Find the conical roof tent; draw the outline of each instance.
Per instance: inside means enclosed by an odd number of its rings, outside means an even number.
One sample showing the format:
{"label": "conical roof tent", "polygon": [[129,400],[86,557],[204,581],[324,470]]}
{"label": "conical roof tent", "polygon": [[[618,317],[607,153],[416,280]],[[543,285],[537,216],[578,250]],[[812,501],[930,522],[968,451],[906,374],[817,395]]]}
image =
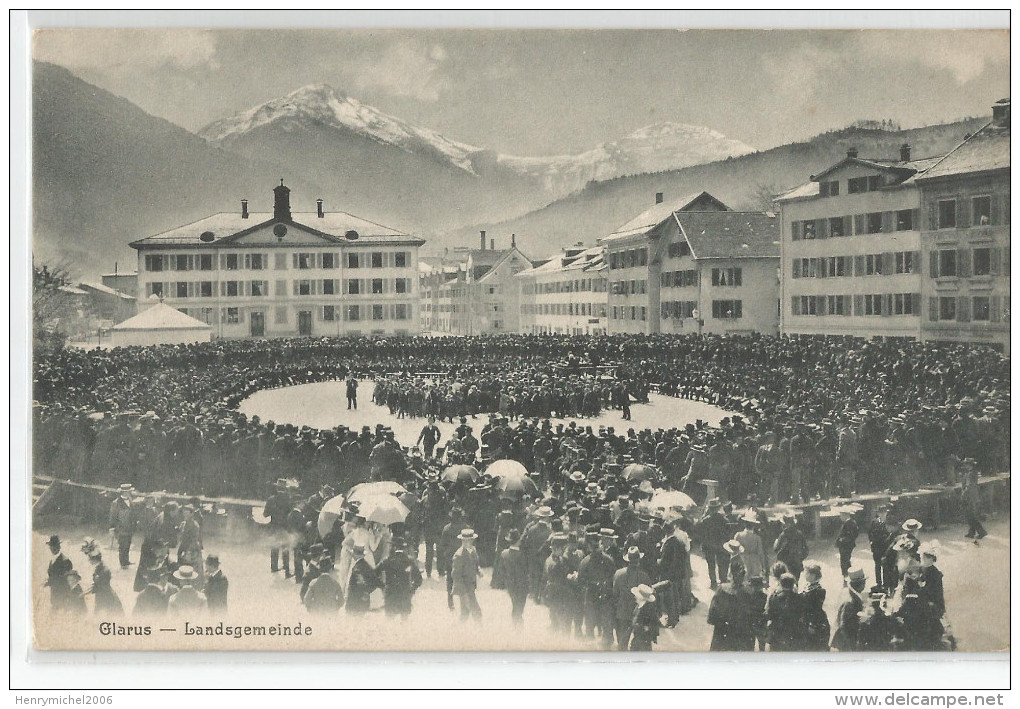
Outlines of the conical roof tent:
{"label": "conical roof tent", "polygon": [[115,331],[158,330],[211,330],[211,326],[176,309],[163,303],[159,303],[148,308],[142,312],[116,325],[111,329]]}

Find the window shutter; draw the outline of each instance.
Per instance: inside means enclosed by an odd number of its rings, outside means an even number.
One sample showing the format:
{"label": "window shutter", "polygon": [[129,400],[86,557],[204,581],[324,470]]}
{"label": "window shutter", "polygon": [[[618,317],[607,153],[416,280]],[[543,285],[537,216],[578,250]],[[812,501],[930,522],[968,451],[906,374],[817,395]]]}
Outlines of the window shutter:
{"label": "window shutter", "polygon": [[1010,195],[1008,192],[1002,196],[1001,224],[1006,225],[1010,224],[1010,210],[1011,206]]}
{"label": "window shutter", "polygon": [[862,276],[866,275],[866,263],[864,255],[855,255],[854,258],[854,275],[858,276]]}
{"label": "window shutter", "polygon": [[892,252],[886,252],[883,254],[882,275],[890,275],[895,273],[895,254]]}
{"label": "window shutter", "polygon": [[960,277],[970,277],[970,249],[960,248],[957,251],[957,275]]}
{"label": "window shutter", "polygon": [[884,294],[882,297],[882,316],[888,316],[892,315],[893,309],[893,294]]}
{"label": "window shutter", "polygon": [[971,200],[959,195],[956,199],[956,225],[958,229],[969,228],[971,224]]}
{"label": "window shutter", "polygon": [[888,211],[882,213],[882,233],[892,233],[895,229],[895,216],[894,212]]}
{"label": "window shutter", "polygon": [[[334,268],[340,268],[340,265],[342,253],[338,251],[339,252],[334,252],[333,256]],[[339,317],[339,315],[336,316]]]}
{"label": "window shutter", "polygon": [[911,310],[912,314],[919,317],[921,313],[921,293],[910,293],[911,303]]}
{"label": "window shutter", "polygon": [[938,230],[938,207],[936,199],[929,202],[928,209],[928,230],[933,231]]}
{"label": "window shutter", "polygon": [[338,295],[339,293],[340,295],[340,279],[333,279],[333,293]]}
{"label": "window shutter", "polygon": [[854,235],[866,233],[866,215],[862,214],[853,215],[854,227]]}
{"label": "window shutter", "polygon": [[292,282],[292,294],[295,296],[299,295],[299,281],[295,280],[293,281]]}
{"label": "window shutter", "polygon": [[852,220],[851,216],[847,215],[847,216],[842,217],[843,221],[843,236],[850,236],[852,233]]}
{"label": "window shutter", "polygon": [[990,310],[989,317],[991,322],[999,322],[1001,297],[999,296],[992,296],[990,299]]}
{"label": "window shutter", "polygon": [[292,253],[292,266],[295,270],[296,269],[298,268],[299,262],[298,254],[295,252],[296,253]]}
{"label": "window shutter", "polygon": [[828,238],[828,219],[820,219],[815,221],[815,228],[816,238],[820,239],[824,239]]}
{"label": "window shutter", "polygon": [[816,271],[816,277],[821,278],[826,278],[828,275],[828,258],[821,258],[817,259],[818,264]]}
{"label": "window shutter", "polygon": [[921,210],[918,208],[914,208],[916,209],[911,210],[911,222],[912,230],[921,231]]}
{"label": "window shutter", "polygon": [[930,278],[937,278],[939,269],[938,264],[938,260],[939,255],[937,250],[933,250],[929,253],[930,259]]}
{"label": "window shutter", "polygon": [[1002,256],[1002,248],[995,247],[990,250],[990,257],[989,261],[990,275],[997,275],[1000,269],[1000,263]]}
{"label": "window shutter", "polygon": [[908,273],[921,273],[922,271],[921,265],[922,251],[913,251],[911,258],[911,268]]}
{"label": "window shutter", "polygon": [[798,257],[792,260],[792,278],[796,279],[800,278],[801,272],[801,261]]}
{"label": "window shutter", "polygon": [[970,302],[970,297],[966,296],[959,296],[957,300],[957,321],[962,322],[969,322],[971,313],[970,312],[971,303]]}
{"label": "window shutter", "polygon": [[220,270],[225,270],[226,268],[226,255],[221,253],[220,258]]}
{"label": "window shutter", "polygon": [[801,223],[798,221],[792,221],[791,226],[791,230],[792,240],[796,241],[801,239]]}
{"label": "window shutter", "polygon": [[939,301],[937,297],[929,297],[929,320],[934,322],[939,320]]}
{"label": "window shutter", "polygon": [[864,315],[864,296],[859,294],[854,295],[854,315]]}
{"label": "window shutter", "polygon": [[315,255],[316,263],[316,267],[320,270],[323,266],[322,252],[316,252]]}
{"label": "window shutter", "polygon": [[1001,275],[1008,277],[1010,276],[1011,263],[1010,260],[1010,247],[1006,246],[1008,247],[1003,247],[1003,258],[1002,262]]}
{"label": "window shutter", "polygon": [[1000,208],[1000,201],[1001,197],[998,195],[993,195],[990,200],[990,208],[989,223],[992,225],[999,225],[1001,217]]}
{"label": "window shutter", "polygon": [[244,267],[247,271],[251,269],[251,253],[244,253]]}

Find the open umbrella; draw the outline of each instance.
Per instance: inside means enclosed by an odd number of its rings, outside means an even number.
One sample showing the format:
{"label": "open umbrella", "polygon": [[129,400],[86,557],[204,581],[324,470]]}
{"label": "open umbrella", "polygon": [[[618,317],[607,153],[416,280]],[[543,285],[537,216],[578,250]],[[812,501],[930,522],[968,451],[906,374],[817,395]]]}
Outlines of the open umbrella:
{"label": "open umbrella", "polygon": [[692,508],[696,506],[696,502],[688,495],[680,491],[670,490],[656,490],[650,501],[653,508],[660,508],[667,509],[678,508],[684,510]]}
{"label": "open umbrella", "polygon": [[520,463],[516,461],[507,459],[502,459],[494,462],[487,468],[486,473],[494,478],[527,478],[528,472],[526,468]]}
{"label": "open umbrella", "polygon": [[533,495],[539,492],[537,485],[532,479],[526,476],[522,477],[506,476],[495,479],[494,487],[500,492],[500,496],[505,497],[519,497],[524,494],[528,494]]}
{"label": "open umbrella", "polygon": [[458,482],[472,483],[477,481],[479,477],[479,472],[473,466],[460,464],[450,466],[444,470],[440,480],[453,483]]}
{"label": "open umbrella", "polygon": [[394,496],[385,494],[365,498],[359,508],[359,515],[363,516],[367,521],[387,525],[404,522],[409,514],[409,509]]}
{"label": "open umbrella", "polygon": [[393,481],[378,481],[374,482],[362,483],[354,486],[350,491],[347,498],[351,502],[361,502],[368,497],[379,495],[398,495],[408,492],[403,486]]}
{"label": "open umbrella", "polygon": [[318,517],[317,528],[320,536],[325,536],[331,531],[336,520],[342,518],[344,509],[345,500],[343,496],[336,496],[326,501],[321,510]]}
{"label": "open umbrella", "polygon": [[640,463],[631,463],[624,468],[622,472],[624,479],[628,481],[635,481],[654,480],[657,476],[657,471],[653,467]]}

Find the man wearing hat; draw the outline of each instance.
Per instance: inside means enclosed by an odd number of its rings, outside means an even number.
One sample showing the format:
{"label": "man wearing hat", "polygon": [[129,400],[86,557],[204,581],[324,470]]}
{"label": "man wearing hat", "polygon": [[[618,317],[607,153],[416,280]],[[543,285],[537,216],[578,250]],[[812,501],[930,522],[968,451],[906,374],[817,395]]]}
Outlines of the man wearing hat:
{"label": "man wearing hat", "polygon": [[978,482],[978,471],[975,458],[966,458],[961,463],[963,482],[963,497],[965,505],[965,512],[968,525],[968,531],[965,535],[966,538],[973,538],[976,542],[988,535],[981,522],[982,506],[980,490]]}
{"label": "man wearing hat", "polygon": [[849,598],[842,603],[837,613],[837,627],[832,639],[830,647],[842,652],[859,650],[859,625],[860,615],[864,608],[862,594],[866,586],[866,576],[864,571],[856,566],[847,570],[846,579]]}
{"label": "man wearing hat", "polygon": [[874,563],[876,585],[885,587],[886,583],[883,576],[883,559],[888,550],[894,535],[888,524],[888,517],[891,507],[884,503],[876,509],[875,517],[868,526],[868,536]]}
{"label": "man wearing hat", "polygon": [[327,557],[319,562],[320,573],[311,581],[303,597],[302,602],[310,614],[328,617],[335,617],[344,604],[344,595],[341,587],[335,576],[335,572],[332,559]]}
{"label": "man wearing hat", "polygon": [[376,570],[366,557],[366,546],[357,544],[351,547],[352,560],[346,586],[347,590],[345,608],[347,613],[351,615],[362,615],[370,611],[370,594],[380,586]]}
{"label": "man wearing hat", "polygon": [[278,479],[274,485],[274,492],[266,501],[264,508],[264,514],[269,520],[268,526],[272,536],[272,546],[270,554],[271,572],[276,574],[280,569],[280,558],[282,553],[282,566],[287,578],[291,576],[290,565],[290,542],[287,527],[287,519],[292,507],[292,501],[285,479]]}
{"label": "man wearing hat", "polygon": [[936,566],[938,550],[937,542],[933,541],[922,545],[919,549],[921,566],[919,579],[920,589],[919,594],[923,602],[929,605],[939,618],[945,615],[945,602],[943,576],[942,572]]}
{"label": "man wearing hat", "polygon": [[198,581],[199,575],[192,566],[185,565],[178,568],[173,575],[179,586],[179,590],[170,597],[168,604],[169,615],[187,619],[203,613],[207,608],[207,601],[205,595],[198,591],[194,586]]}
{"label": "man wearing hat", "polygon": [[552,632],[569,632],[572,621],[576,614],[573,601],[577,569],[572,556],[567,553],[568,535],[562,532],[550,535],[550,555],[545,561],[545,586],[543,598],[549,609]]}
{"label": "man wearing hat", "polygon": [[614,577],[617,567],[615,559],[608,551],[618,537],[612,528],[601,528],[597,534],[597,546],[581,561],[578,571],[577,582],[580,590],[586,631],[589,638],[593,638],[597,629],[601,637],[603,649],[607,649],[612,641],[614,622],[614,614],[612,590]]}
{"label": "man wearing hat", "polygon": [[461,615],[461,620],[473,619],[477,621],[481,621],[481,611],[476,598],[477,579],[481,574],[478,553],[474,546],[478,536],[473,529],[464,528],[458,537],[461,544],[460,548],[454,553],[451,564],[451,573],[453,580],[453,593],[460,597]]}
{"label": "man wearing hat", "polygon": [[511,620],[516,625],[521,623],[529,589],[529,584],[527,560],[520,546],[521,534],[516,528],[512,528],[505,534],[505,541],[508,546],[500,553],[499,567],[503,585],[510,597],[512,607]]}
{"label": "man wearing hat", "polygon": [[615,629],[618,650],[628,650],[632,629],[632,623],[636,602],[631,590],[640,585],[651,585],[651,580],[649,576],[641,567],[642,554],[636,546],[631,546],[624,555],[625,567],[616,571],[613,578],[612,588],[615,613]]}
{"label": "man wearing hat", "polygon": [[631,622],[632,636],[629,648],[632,651],[651,651],[658,638],[661,626],[659,609],[656,603],[656,596],[652,587],[642,583],[631,590],[635,603],[635,611]]}
{"label": "man wearing hat", "polygon": [[221,569],[219,555],[211,554],[205,558],[205,581],[204,592],[206,596],[208,608],[213,615],[224,615],[227,610],[227,601],[229,581]]}
{"label": "man wearing hat", "polygon": [[717,571],[719,584],[727,582],[729,556],[722,547],[731,537],[728,523],[722,512],[722,502],[717,497],[708,501],[705,514],[696,526],[696,536],[700,538],[704,555],[707,563],[711,589],[717,589]]}
{"label": "man wearing hat", "polygon": [[541,505],[532,514],[532,521],[527,524],[520,540],[520,545],[528,564],[531,592],[536,602],[541,603],[544,572],[545,550],[549,538],[553,532],[551,522],[555,512],[547,505]]}
{"label": "man wearing hat", "polygon": [[147,571],[145,585],[136,597],[132,615],[136,617],[162,617],[167,615],[169,598],[172,590],[167,588],[167,568],[157,562],[152,564]]}
{"label": "man wearing hat", "polygon": [[61,542],[58,535],[51,535],[47,544],[53,556],[48,565],[46,586],[50,588],[50,596],[51,608],[58,611],[66,609],[70,593],[70,588],[68,584],[68,574],[73,570],[73,565],[66,555],[61,551]]}
{"label": "man wearing hat", "polygon": [[122,483],[119,488],[119,494],[111,504],[109,515],[110,536],[116,538],[119,552],[119,561],[121,568],[126,568],[131,565],[129,555],[132,538],[136,524],[135,513],[131,503],[134,489],[130,483]]}
{"label": "man wearing hat", "polygon": [[740,519],[744,529],[734,535],[734,541],[738,542],[743,549],[740,555],[743,562],[747,578],[760,577],[765,578],[769,564],[768,557],[762,540],[757,531],[760,525],[754,510],[750,510]]}
{"label": "man wearing hat", "polygon": [[839,511],[842,524],[836,539],[835,545],[839,553],[841,572],[845,578],[850,567],[852,553],[856,545],[856,540],[859,533],[859,528],[854,518],[854,509],[849,506],[843,506]]}
{"label": "man wearing hat", "polygon": [[897,630],[897,621],[885,612],[883,605],[886,595],[882,586],[876,585],[871,588],[868,596],[869,606],[863,613],[860,619],[858,630],[858,649],[863,652],[879,652],[892,650],[893,640]]}

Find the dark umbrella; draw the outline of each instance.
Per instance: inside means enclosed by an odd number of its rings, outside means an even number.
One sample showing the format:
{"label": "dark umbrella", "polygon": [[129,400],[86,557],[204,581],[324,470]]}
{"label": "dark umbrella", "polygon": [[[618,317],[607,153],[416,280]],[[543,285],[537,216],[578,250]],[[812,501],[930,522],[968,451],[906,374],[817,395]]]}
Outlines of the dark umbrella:
{"label": "dark umbrella", "polygon": [[637,481],[654,480],[657,476],[657,471],[652,467],[648,465],[640,463],[631,463],[624,468],[622,472],[624,479],[628,481]]}
{"label": "dark umbrella", "polygon": [[460,464],[462,465],[453,465],[444,470],[441,476],[441,480],[453,483],[458,482],[473,483],[477,481],[479,477],[479,472],[472,466]]}

